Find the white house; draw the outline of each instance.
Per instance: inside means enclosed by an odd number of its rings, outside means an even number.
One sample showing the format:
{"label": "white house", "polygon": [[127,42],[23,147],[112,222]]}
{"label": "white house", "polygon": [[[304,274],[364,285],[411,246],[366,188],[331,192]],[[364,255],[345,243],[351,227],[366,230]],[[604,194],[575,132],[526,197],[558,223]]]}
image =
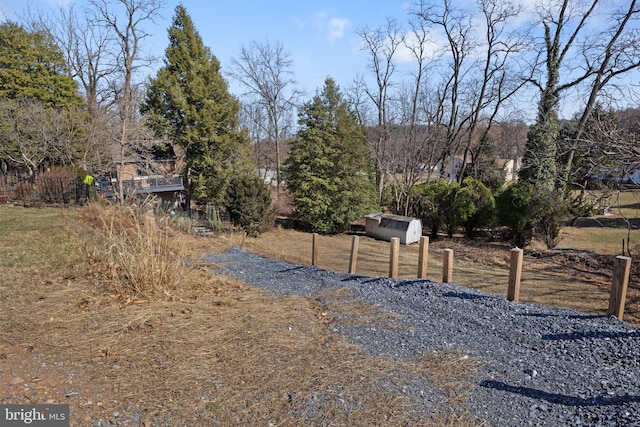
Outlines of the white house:
{"label": "white house", "polygon": [[633,162],[620,168],[612,167],[602,167],[595,171],[590,177],[595,180],[617,182],[625,185],[629,185],[633,186],[640,185],[640,162]]}
{"label": "white house", "polygon": [[275,170],[269,169],[259,168],[258,172],[260,176],[264,181],[264,182],[267,186],[271,186],[275,187],[276,185],[277,179],[276,177],[277,175]]}
{"label": "white house", "polygon": [[[521,157],[516,159],[497,159],[497,165],[505,171],[505,181],[506,183],[517,180],[517,176],[521,166]],[[444,175],[440,178],[445,178],[449,184],[458,179],[463,161],[462,157],[455,156],[449,159]]]}
{"label": "white house", "polygon": [[367,236],[389,241],[394,237],[398,237],[401,243],[406,245],[420,241],[422,234],[422,224],[420,219],[396,215],[381,213],[374,213],[365,216],[365,231]]}
{"label": "white house", "polygon": [[640,162],[631,163],[625,170],[622,180],[623,184],[634,185],[640,185]]}
{"label": "white house", "polygon": [[521,157],[516,159],[497,159],[498,166],[502,167],[505,173],[505,182],[509,182],[517,180],[518,176],[518,173],[522,165],[522,161]]}

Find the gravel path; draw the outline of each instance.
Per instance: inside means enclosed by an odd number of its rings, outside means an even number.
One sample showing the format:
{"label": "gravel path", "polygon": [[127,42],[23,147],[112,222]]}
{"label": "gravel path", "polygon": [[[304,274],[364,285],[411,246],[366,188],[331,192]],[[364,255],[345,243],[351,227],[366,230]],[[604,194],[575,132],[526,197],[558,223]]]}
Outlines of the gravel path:
{"label": "gravel path", "polygon": [[470,410],[472,414],[494,426],[640,426],[640,330],[612,317],[592,316],[571,310],[531,304],[509,302],[505,298],[450,284],[444,284],[423,280],[394,280],[386,278],[374,278],[330,272],[313,267],[292,265],[234,248],[228,252],[208,258],[218,272],[238,278],[250,285],[268,290],[276,295],[297,295],[309,297],[326,288],[349,288],[354,297],[400,315],[400,320],[409,328],[364,327],[335,323],[334,330],[374,354],[403,358],[423,352],[433,352],[444,348],[459,349],[482,362],[470,400]]}

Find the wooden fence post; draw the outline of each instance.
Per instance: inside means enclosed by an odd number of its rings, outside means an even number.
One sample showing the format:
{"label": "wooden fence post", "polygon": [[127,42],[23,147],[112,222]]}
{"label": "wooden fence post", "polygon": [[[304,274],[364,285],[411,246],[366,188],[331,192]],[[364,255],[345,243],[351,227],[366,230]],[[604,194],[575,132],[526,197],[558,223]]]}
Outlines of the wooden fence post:
{"label": "wooden fence post", "polygon": [[619,320],[623,319],[625,304],[628,283],[631,264],[631,258],[623,256],[617,256],[614,261],[614,268],[611,292],[608,311],[608,315],[615,315]]}
{"label": "wooden fence post", "polygon": [[510,252],[510,267],[508,289],[507,295],[507,299],[510,301],[519,302],[519,296],[523,259],[523,250],[519,248],[513,248]]}
{"label": "wooden fence post", "polygon": [[452,283],[453,265],[453,249],[444,249],[443,256],[443,283]]}
{"label": "wooden fence post", "polygon": [[397,278],[398,274],[399,252],[400,239],[396,237],[392,237],[390,243],[391,241],[390,248],[390,255],[389,278]]}
{"label": "wooden fence post", "polygon": [[349,269],[349,273],[351,274],[355,274],[356,270],[357,255],[358,251],[359,243],[359,236],[353,236],[352,239],[351,252],[350,256]]}
{"label": "wooden fence post", "polygon": [[317,233],[313,233],[312,238],[312,266],[317,266],[318,250],[318,235]]}
{"label": "wooden fence post", "polygon": [[427,275],[428,258],[429,246],[429,236],[422,236],[420,240],[419,252],[418,271],[418,279],[425,279]]}

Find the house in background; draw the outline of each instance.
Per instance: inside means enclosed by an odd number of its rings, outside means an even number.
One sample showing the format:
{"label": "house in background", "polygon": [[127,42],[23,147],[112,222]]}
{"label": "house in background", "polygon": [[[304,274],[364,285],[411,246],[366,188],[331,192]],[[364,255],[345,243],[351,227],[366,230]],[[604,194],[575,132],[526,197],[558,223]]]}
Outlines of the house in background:
{"label": "house in background", "polygon": [[96,183],[97,191],[110,200],[117,198],[120,190],[117,176],[121,176],[124,196],[139,195],[153,195],[158,197],[162,206],[168,209],[173,209],[183,202],[182,193],[185,189],[182,176],[175,174],[175,160],[167,161],[154,161],[154,169],[150,168],[148,164],[141,161],[127,161],[122,169],[120,164],[116,163],[110,177],[98,179]]}
{"label": "house in background", "polygon": [[272,187],[276,187],[277,183],[277,174],[276,170],[271,169],[259,168],[258,171],[259,176],[261,177],[266,185]]}
{"label": "house in background", "polygon": [[422,236],[422,224],[420,220],[415,218],[383,213],[374,213],[365,216],[365,232],[367,236],[391,242],[391,238],[396,237],[400,239],[400,243],[408,245],[419,241]]}
{"label": "house in background", "polygon": [[504,170],[505,174],[505,183],[508,183],[512,181],[516,181],[518,178],[518,173],[521,168],[522,161],[520,157],[516,159],[498,159],[497,162],[498,166]]}
{"label": "house in background", "polygon": [[636,186],[640,184],[640,161],[636,162],[633,162],[624,169],[624,173],[621,180],[623,184]]}
{"label": "house in background", "polygon": [[590,175],[590,179],[595,182],[608,183],[616,183],[631,187],[635,187],[640,185],[640,161],[635,161],[619,167],[600,167]]}
{"label": "house in background", "polygon": [[[498,168],[502,168],[505,173],[505,183],[517,180],[518,172],[521,167],[521,158],[517,158],[515,159],[497,159],[496,162]],[[456,156],[449,159],[444,174],[440,177],[445,179],[449,183],[456,181],[460,173],[463,161],[462,157]],[[436,170],[440,171],[440,165],[438,165]]]}

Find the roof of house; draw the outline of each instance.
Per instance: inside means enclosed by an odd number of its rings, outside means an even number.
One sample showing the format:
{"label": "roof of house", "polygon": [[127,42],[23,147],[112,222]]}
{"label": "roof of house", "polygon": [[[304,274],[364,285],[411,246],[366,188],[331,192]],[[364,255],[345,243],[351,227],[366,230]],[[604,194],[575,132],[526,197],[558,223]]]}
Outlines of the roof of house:
{"label": "roof of house", "polygon": [[380,227],[397,229],[402,230],[406,230],[411,222],[416,221],[420,221],[416,218],[398,215],[382,213],[373,213],[365,216],[367,218],[379,221]]}

